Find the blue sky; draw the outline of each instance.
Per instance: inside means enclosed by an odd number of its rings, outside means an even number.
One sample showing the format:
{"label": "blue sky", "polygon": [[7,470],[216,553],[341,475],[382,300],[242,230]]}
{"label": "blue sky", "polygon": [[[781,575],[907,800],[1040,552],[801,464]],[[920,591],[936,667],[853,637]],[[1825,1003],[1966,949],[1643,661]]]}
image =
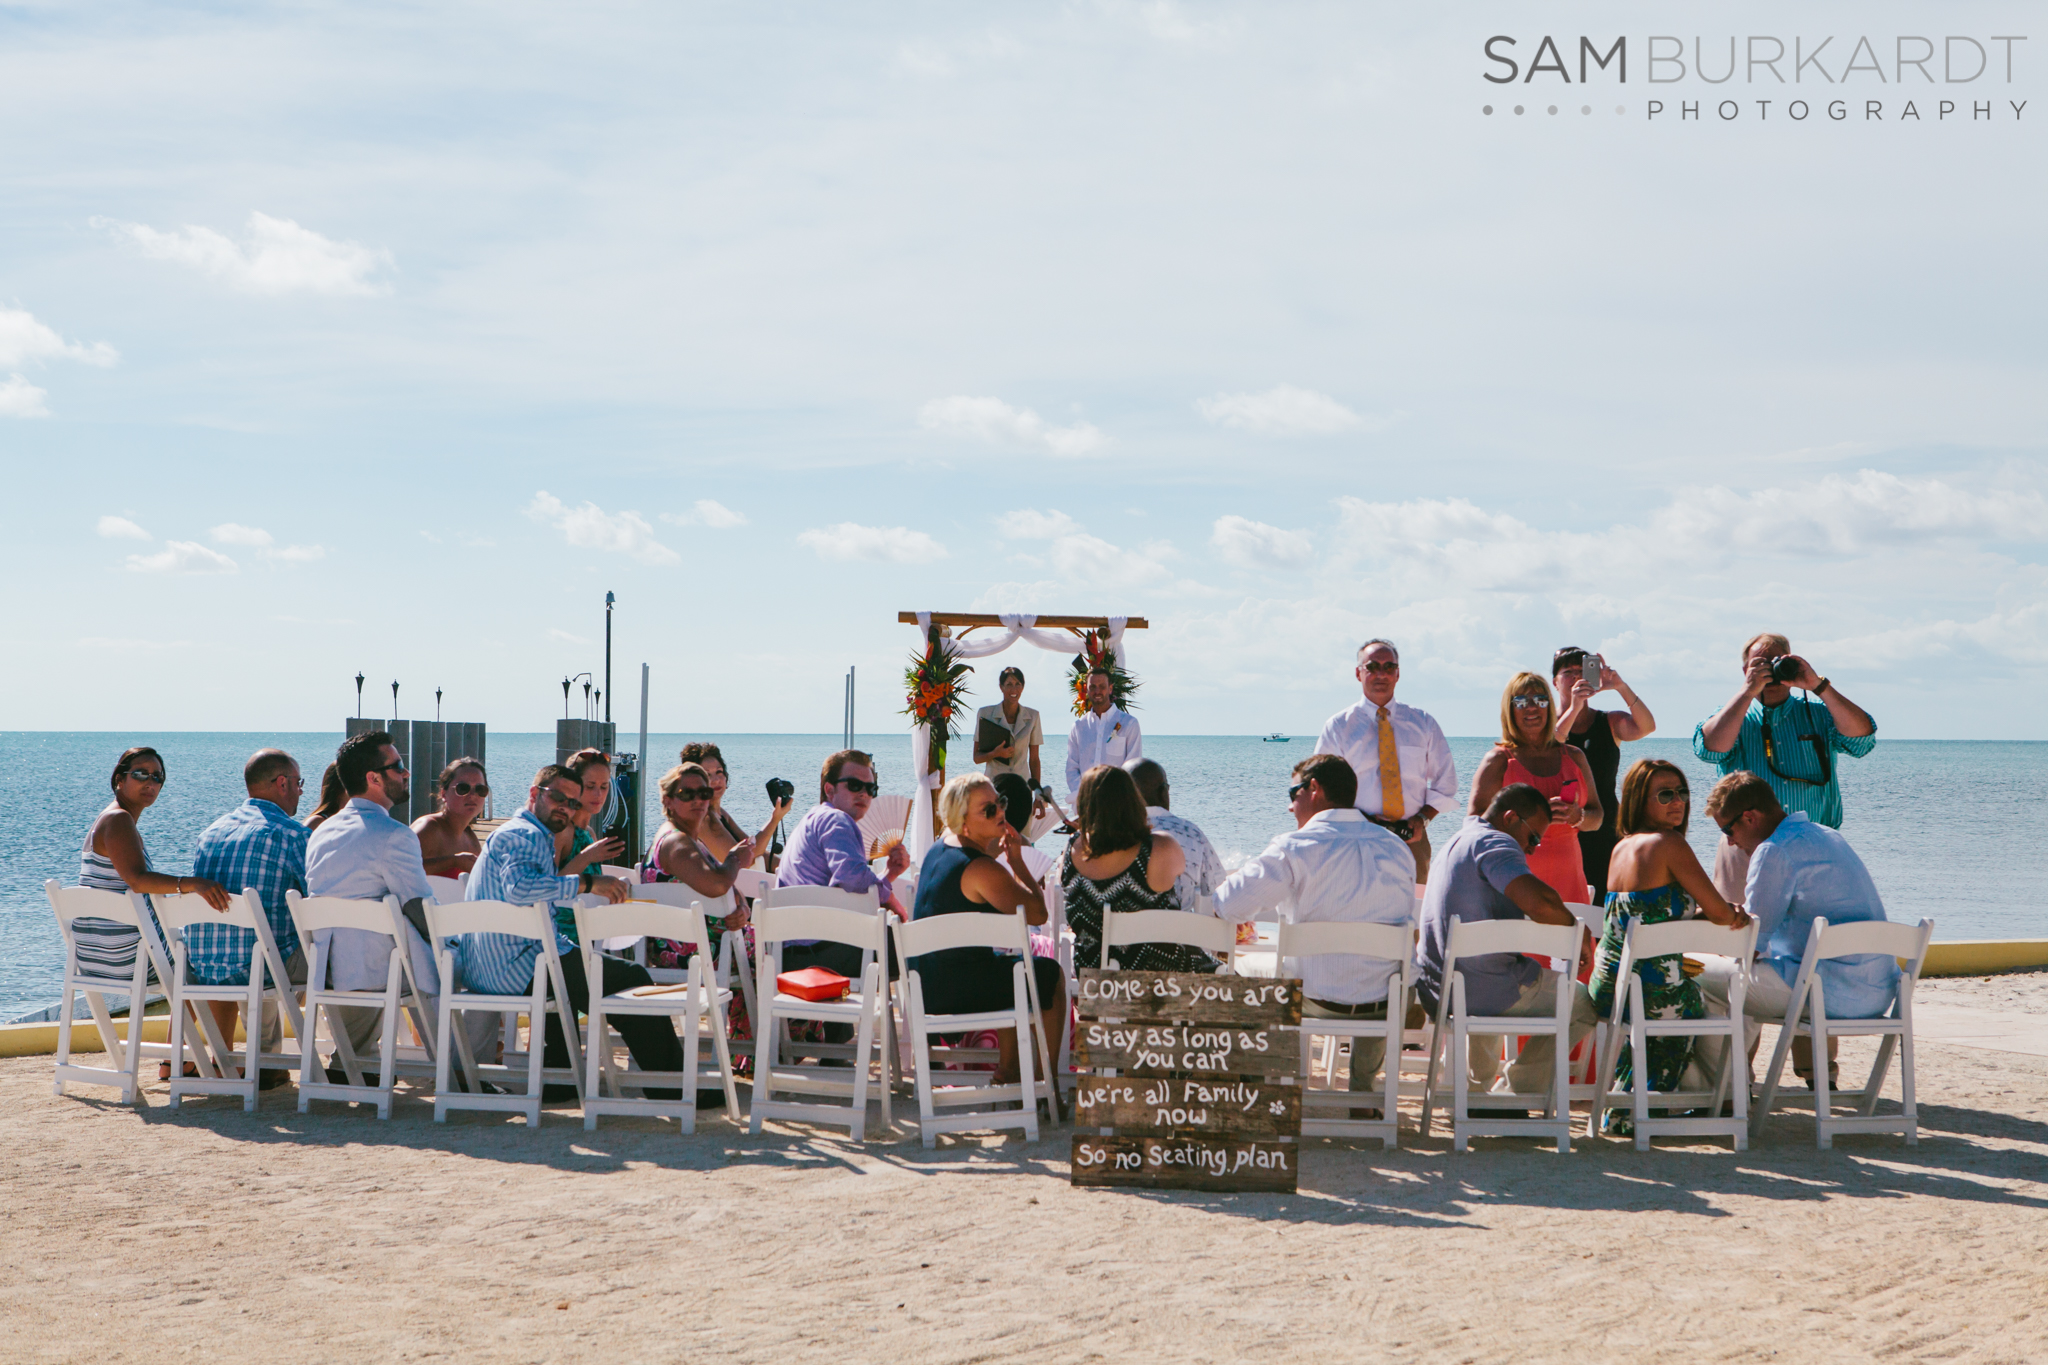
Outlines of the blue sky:
{"label": "blue sky", "polygon": [[[863,729],[891,726],[909,608],[1113,612],[1151,618],[1132,644],[1153,730],[1306,732],[1355,695],[1350,651],[1367,634],[1402,644],[1405,696],[1463,734],[1489,731],[1503,681],[1568,641],[1603,649],[1678,736],[1733,691],[1741,640],[1778,627],[1897,736],[2048,739],[2044,383],[2040,38],[1973,83],[1941,87],[1893,64],[1897,36],[2028,34],[2024,4],[1669,7],[1654,22],[1713,51],[1732,34],[1871,41],[1887,67],[1793,90],[1750,79],[1647,85],[1640,6],[1058,5],[0,7],[0,457],[17,512],[0,552],[12,591],[0,616],[0,727],[253,729],[326,727],[351,709],[358,669],[417,716],[440,685],[450,715],[526,731],[559,714],[561,676],[600,666],[603,592],[618,592],[616,670],[651,663],[657,730],[836,730],[844,667],[861,667]],[[1508,32],[1526,54],[1543,34],[1632,35],[1630,82],[1487,84],[1481,43]],[[1786,119],[1798,96],[1883,104],[1882,117]],[[1999,101],[1999,119],[1936,118],[1949,97]],[[1702,101],[1703,120],[1647,117],[1648,99]],[[1057,663],[1032,651],[1019,661],[1049,686]]]}

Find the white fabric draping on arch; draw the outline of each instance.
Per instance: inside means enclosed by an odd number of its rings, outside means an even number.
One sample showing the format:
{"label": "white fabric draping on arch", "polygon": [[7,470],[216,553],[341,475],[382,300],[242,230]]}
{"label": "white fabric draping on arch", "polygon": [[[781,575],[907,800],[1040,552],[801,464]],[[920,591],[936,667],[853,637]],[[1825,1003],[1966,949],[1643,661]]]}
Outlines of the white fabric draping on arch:
{"label": "white fabric draping on arch", "polygon": [[[914,864],[919,865],[933,843],[932,817],[939,774],[930,771],[930,727],[920,723],[912,727],[913,796],[904,839]],[[1080,638],[1064,630],[1041,630],[1036,627],[1037,614],[1008,613],[998,616],[1005,633],[976,640],[951,640],[955,658],[974,659],[998,654],[1020,641],[1060,654],[1081,653]],[[1119,667],[1128,668],[1124,639],[1128,616],[1107,617],[1111,651]],[[920,641],[928,640],[931,625],[930,612],[917,612],[916,618]]]}

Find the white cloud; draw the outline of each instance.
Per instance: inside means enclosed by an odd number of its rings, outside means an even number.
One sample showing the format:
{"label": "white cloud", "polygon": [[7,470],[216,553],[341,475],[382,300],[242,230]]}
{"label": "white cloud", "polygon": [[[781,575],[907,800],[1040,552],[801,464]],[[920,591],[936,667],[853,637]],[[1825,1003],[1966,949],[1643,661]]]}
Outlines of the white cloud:
{"label": "white cloud", "polygon": [[944,434],[971,437],[994,444],[1011,444],[1041,449],[1057,457],[1070,458],[1087,454],[1105,445],[1107,438],[1093,425],[1083,421],[1067,427],[1051,426],[1031,410],[1014,407],[995,397],[955,396],[928,401],[919,409],[918,422],[923,429]]}
{"label": "white cloud", "polygon": [[313,562],[324,558],[326,553],[325,547],[318,545],[294,545],[263,550],[262,558],[288,562]]}
{"label": "white cloud", "polygon": [[547,632],[547,638],[557,641],[582,646],[589,646],[592,642],[588,639],[558,628],[550,628]]}
{"label": "white cloud", "polygon": [[1307,531],[1291,531],[1231,514],[1218,518],[1214,523],[1210,543],[1218,549],[1226,561],[1241,567],[1257,569],[1287,569],[1303,567],[1313,558],[1312,536]]}
{"label": "white cloud", "polygon": [[906,41],[897,48],[895,62],[897,69],[907,75],[933,79],[947,79],[959,74],[967,67],[992,61],[1013,59],[1022,55],[1025,49],[1017,40],[1005,34],[989,33],[983,37],[946,43],[925,39]]}
{"label": "white cloud", "polygon": [[544,490],[537,493],[525,511],[531,518],[552,524],[564,533],[569,545],[621,553],[641,563],[654,566],[667,566],[681,563],[680,555],[655,539],[654,528],[635,511],[608,514],[590,501],[572,509]]}
{"label": "white cloud", "polygon": [[1723,543],[1746,549],[1795,554],[1851,553],[1878,545],[1930,539],[2037,541],[2048,539],[2048,504],[2039,492],[1976,494],[1935,479],[1911,479],[1865,469],[1851,479],[1836,474],[1796,488],[1770,488],[1743,495],[1722,487],[1688,490],[1658,517],[1658,530],[1699,543]]}
{"label": "white cloud", "polygon": [[211,528],[209,536],[217,544],[253,547],[266,547],[273,544],[273,538],[270,533],[262,529],[244,526],[234,523],[225,523]]}
{"label": "white cloud", "polygon": [[76,642],[81,648],[115,650],[152,650],[189,648],[192,642],[187,640],[172,640],[164,641],[119,637],[94,636],[81,638]]}
{"label": "white cloud", "polygon": [[126,568],[134,572],[193,575],[238,573],[240,568],[235,561],[215,550],[196,542],[167,541],[165,549],[154,554],[134,554],[127,557]]}
{"label": "white cloud", "polygon": [[50,412],[45,402],[47,391],[30,383],[23,375],[16,373],[8,376],[4,382],[0,382],[0,416],[20,418],[35,418],[48,417]]}
{"label": "white cloud", "polygon": [[745,515],[734,511],[711,499],[698,499],[687,513],[661,513],[660,518],[663,522],[680,526],[698,526],[714,529],[729,529],[748,524],[748,520]]}
{"label": "white cloud", "polygon": [[1362,415],[1324,394],[1284,384],[1259,393],[1223,393],[1196,401],[1197,413],[1211,423],[1269,436],[1329,435],[1352,430],[1381,430],[1388,424],[1383,420]]}
{"label": "white cloud", "polygon": [[147,541],[153,539],[150,533],[128,518],[106,514],[98,519],[97,534],[103,538],[121,538]]}
{"label": "white cloud", "polygon": [[394,264],[390,252],[328,238],[293,221],[253,211],[248,221],[245,241],[239,244],[212,228],[194,225],[167,232],[145,225],[95,217],[91,224],[135,245],[145,256],[188,266],[246,292],[274,296],[302,293],[336,296],[388,294],[390,286],[373,278],[383,268]]}
{"label": "white cloud", "polygon": [[1218,49],[1226,46],[1234,35],[1235,24],[1225,19],[1199,19],[1192,17],[1174,0],[1145,0],[1134,8],[1139,25],[1154,37],[1173,44]]}
{"label": "white cloud", "polygon": [[946,548],[924,532],[901,527],[870,527],[851,522],[844,522],[828,527],[805,530],[797,536],[797,543],[813,550],[821,559],[909,564],[931,563],[949,557]]}
{"label": "white cloud", "polygon": [[119,352],[105,343],[85,344],[67,341],[53,329],[40,322],[29,312],[0,304],[0,366],[11,367],[30,361],[64,359],[104,367],[116,364]]}
{"label": "white cloud", "polygon": [[998,534],[1005,539],[1053,539],[1079,529],[1073,519],[1063,512],[1056,510],[1041,512],[1030,509],[1021,509],[1002,514],[997,519]]}

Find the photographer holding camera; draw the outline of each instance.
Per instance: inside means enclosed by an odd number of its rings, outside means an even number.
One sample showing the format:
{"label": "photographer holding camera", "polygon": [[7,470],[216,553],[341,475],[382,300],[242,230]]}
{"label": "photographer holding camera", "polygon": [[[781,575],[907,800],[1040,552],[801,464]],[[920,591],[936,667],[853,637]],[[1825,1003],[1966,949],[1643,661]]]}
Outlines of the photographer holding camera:
{"label": "photographer holding camera", "polygon": [[[1763,777],[1787,812],[1803,812],[1816,823],[1838,830],[1844,817],[1833,755],[1866,756],[1875,746],[1876,722],[1791,650],[1787,636],[1764,632],[1752,638],[1743,649],[1744,686],[1719,713],[1696,726],[1693,747],[1697,759],[1715,766],[1723,776],[1745,770]],[[1749,856],[1724,836],[1717,852],[1713,879],[1718,890],[1733,903],[1742,902]],[[1809,695],[1796,701],[1790,694],[1796,687]]]}

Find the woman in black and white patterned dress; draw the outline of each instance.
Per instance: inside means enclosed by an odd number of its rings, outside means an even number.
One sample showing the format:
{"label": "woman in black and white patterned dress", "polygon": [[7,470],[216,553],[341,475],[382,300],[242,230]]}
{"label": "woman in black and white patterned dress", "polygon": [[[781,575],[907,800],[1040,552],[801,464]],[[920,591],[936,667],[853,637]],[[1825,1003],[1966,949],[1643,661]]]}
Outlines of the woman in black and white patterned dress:
{"label": "woman in black and white patterned dress", "polygon": [[[1136,783],[1124,769],[1100,764],[1083,775],[1077,794],[1077,831],[1058,864],[1067,922],[1076,934],[1075,963],[1090,967],[1101,961],[1103,913],[1180,908],[1172,886],[1186,864],[1182,848],[1168,835],[1152,831]],[[1215,972],[1219,962],[1198,948],[1180,944],[1142,943],[1118,945],[1111,955],[1123,970]]]}

